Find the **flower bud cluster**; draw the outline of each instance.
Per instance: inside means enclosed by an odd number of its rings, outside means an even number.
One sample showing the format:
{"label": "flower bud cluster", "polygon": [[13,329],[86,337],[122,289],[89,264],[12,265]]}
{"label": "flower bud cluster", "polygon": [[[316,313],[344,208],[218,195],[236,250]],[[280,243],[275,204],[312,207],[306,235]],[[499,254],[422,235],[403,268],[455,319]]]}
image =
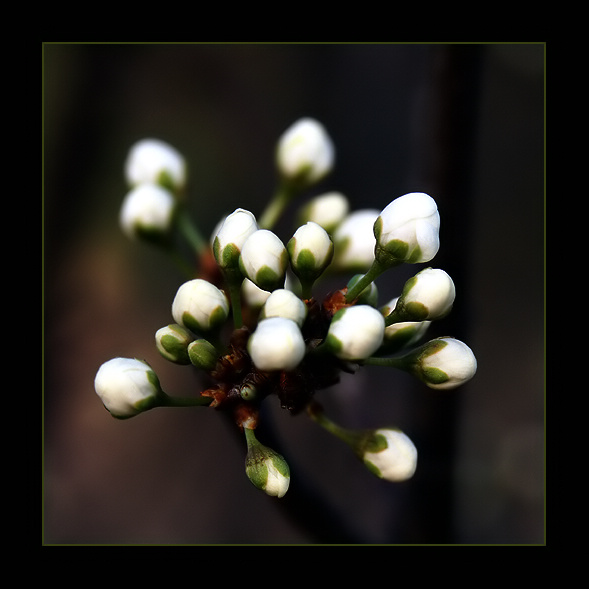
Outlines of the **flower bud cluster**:
{"label": "flower bud cluster", "polygon": [[[369,471],[388,481],[404,481],[414,475],[418,452],[408,436],[395,427],[353,432],[329,422],[314,400],[315,393],[338,382],[341,371],[353,372],[368,365],[388,366],[407,371],[433,389],[452,389],[474,377],[477,362],[469,346],[451,337],[436,338],[414,349],[432,322],[445,318],[454,306],[456,287],[446,271],[428,266],[406,281],[401,293],[382,305],[376,279],[384,272],[400,264],[418,264],[432,261],[439,248],[440,215],[434,198],[418,191],[395,198],[382,210],[369,209],[351,210],[347,197],[338,191],[320,193],[299,206],[297,228],[284,241],[272,228],[294,196],[323,180],[333,167],[335,151],[323,125],[307,117],[288,128],[277,142],[276,164],[279,175],[278,192],[260,218],[240,207],[219,222],[208,244],[208,254],[219,272],[196,272],[179,286],[171,304],[172,323],[156,331],[155,346],[165,360],[204,371],[215,384],[187,401],[165,395],[153,370],[144,361],[118,358],[105,363],[96,374],[95,388],[107,409],[117,418],[127,418],[156,406],[207,405],[230,413],[245,433],[247,445],[246,473],[251,482],[271,496],[283,497],[291,481],[287,462],[280,454],[258,442],[255,435],[261,403],[270,395],[277,395],[282,406],[295,413],[305,410],[313,419],[350,445]],[[185,163],[172,147],[151,140],[133,146],[124,169],[131,189],[122,206],[121,223],[128,235],[169,235],[178,198],[186,183]],[[343,280],[341,289],[319,297],[316,285],[325,275]]]}
{"label": "flower bud cluster", "polygon": [[171,230],[178,197],[185,187],[187,174],[185,161],[182,155],[172,146],[160,140],[154,139],[143,139],[134,144],[130,150],[124,167],[125,177],[130,189],[123,201],[119,217],[121,228],[131,238],[138,238],[158,243],[166,241]]}

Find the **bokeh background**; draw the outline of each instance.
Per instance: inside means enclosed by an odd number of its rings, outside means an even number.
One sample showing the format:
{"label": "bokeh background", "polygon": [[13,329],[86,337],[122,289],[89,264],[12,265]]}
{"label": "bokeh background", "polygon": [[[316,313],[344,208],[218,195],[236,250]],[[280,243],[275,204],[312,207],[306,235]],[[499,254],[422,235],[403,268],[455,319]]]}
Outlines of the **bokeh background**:
{"label": "bokeh background", "polygon": [[[44,235],[43,543],[49,544],[254,544],[391,543],[532,544],[544,541],[544,44],[47,44],[43,46],[44,169],[43,219]],[[457,298],[452,315],[433,325],[430,335],[452,335],[469,343],[478,358],[478,374],[466,386],[449,393],[434,392],[403,373],[368,366],[319,397],[333,419],[349,427],[399,426],[413,438],[420,452],[418,471],[412,480],[397,486],[374,478],[343,445],[303,415],[294,417],[268,399],[262,440],[285,454],[292,468],[292,487],[281,501],[255,490],[244,474],[245,441],[214,410],[162,408],[121,423],[111,418],[92,389],[99,364],[117,355],[148,359],[168,392],[186,394],[199,389],[199,377],[189,368],[170,365],[155,351],[154,331],[171,322],[170,303],[183,277],[160,251],[125,239],[118,226],[118,212],[126,189],[121,168],[130,144],[143,137],[159,137],[182,151],[190,165],[189,209],[204,234],[209,234],[221,216],[241,206],[259,214],[275,186],[274,149],[278,136],[300,116],[312,116],[324,123],[337,147],[334,173],[300,201],[331,188],[345,193],[355,208],[383,208],[393,199],[409,191],[427,191],[437,200],[441,215],[441,248],[432,265],[446,269],[456,282]],[[383,303],[397,294],[404,281],[421,267],[402,267],[377,281]],[[283,240],[292,236],[294,207],[278,229]]]}

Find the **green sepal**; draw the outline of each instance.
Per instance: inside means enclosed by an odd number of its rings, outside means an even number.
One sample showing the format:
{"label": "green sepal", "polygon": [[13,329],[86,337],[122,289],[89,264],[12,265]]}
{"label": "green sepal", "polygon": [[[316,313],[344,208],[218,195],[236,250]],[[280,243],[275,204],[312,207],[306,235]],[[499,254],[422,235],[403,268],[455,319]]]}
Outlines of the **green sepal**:
{"label": "green sepal", "polygon": [[428,383],[435,384],[441,384],[449,380],[449,376],[445,372],[440,369],[433,367],[422,369],[420,371],[420,378]]}

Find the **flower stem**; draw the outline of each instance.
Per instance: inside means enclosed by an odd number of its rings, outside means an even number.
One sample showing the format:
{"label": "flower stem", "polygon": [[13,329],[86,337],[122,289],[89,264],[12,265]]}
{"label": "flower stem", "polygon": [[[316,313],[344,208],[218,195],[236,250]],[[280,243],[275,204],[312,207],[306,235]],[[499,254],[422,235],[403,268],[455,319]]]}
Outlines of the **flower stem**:
{"label": "flower stem", "polygon": [[405,357],[370,357],[363,360],[361,364],[365,364],[378,366],[393,367],[401,369],[405,369],[407,366],[407,362]]}
{"label": "flower stem", "polygon": [[385,327],[387,327],[395,323],[401,322],[404,321],[404,320],[400,312],[396,310],[393,310],[390,314],[385,317]]}
{"label": "flower stem", "polygon": [[277,190],[259,219],[259,227],[263,229],[272,229],[291,200],[294,195],[293,192],[284,185],[281,185]]}
{"label": "flower stem", "polygon": [[364,276],[359,279],[348,291],[345,296],[346,302],[350,302],[357,298],[362,291],[387,269],[387,267],[382,265],[375,259],[371,267]]}
{"label": "flower stem", "polygon": [[232,280],[228,280],[228,286],[232,309],[233,314],[234,328],[237,329],[241,328],[243,324],[241,305],[241,281]]}
{"label": "flower stem", "polygon": [[188,212],[184,206],[178,206],[178,209],[176,213],[176,223],[180,232],[194,250],[199,257],[204,252],[207,245],[206,241],[203,237],[198,229],[194,224],[189,216]]}
{"label": "flower stem", "polygon": [[319,403],[312,401],[307,407],[307,412],[310,417],[327,431],[349,445],[354,446],[358,438],[357,433],[340,426],[325,416],[323,409]]}

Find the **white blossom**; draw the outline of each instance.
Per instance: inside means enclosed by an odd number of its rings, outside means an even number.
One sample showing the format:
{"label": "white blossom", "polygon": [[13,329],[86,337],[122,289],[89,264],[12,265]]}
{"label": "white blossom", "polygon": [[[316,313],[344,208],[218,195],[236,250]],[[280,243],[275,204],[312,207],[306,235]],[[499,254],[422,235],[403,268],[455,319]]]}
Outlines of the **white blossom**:
{"label": "white blossom", "polygon": [[130,186],[134,186],[144,183],[161,184],[169,188],[183,188],[186,182],[186,166],[184,158],[174,147],[163,141],[156,139],[142,139],[131,147],[124,165],[125,178]]}
{"label": "white blossom", "polygon": [[341,192],[332,191],[315,197],[304,206],[301,212],[300,218],[303,223],[311,221],[316,223],[325,229],[328,233],[332,233],[345,218],[349,211],[349,201]]}
{"label": "white blossom", "polygon": [[428,194],[416,192],[407,194],[392,201],[380,214],[374,225],[374,233],[377,240],[377,255],[381,261],[389,263],[397,263],[401,262],[416,263],[427,262],[435,256],[439,248],[439,235],[440,219],[436,202]]}
{"label": "white blossom", "polygon": [[335,247],[333,265],[339,269],[364,271],[370,268],[375,258],[375,249],[376,241],[373,230],[374,224],[379,215],[379,211],[372,209],[360,209],[349,214],[336,229],[333,236],[334,248]]}
{"label": "white blossom", "polygon": [[246,277],[242,282],[241,295],[246,305],[254,309],[260,309],[264,304],[270,295],[270,291],[263,290]]}
{"label": "white blossom", "polygon": [[229,303],[225,293],[208,281],[201,279],[193,279],[181,285],[176,294],[172,304],[172,316],[177,323],[196,333],[214,330],[224,322],[229,312]]}
{"label": "white blossom", "polygon": [[378,476],[386,480],[393,482],[399,482],[404,481],[412,477],[415,472],[417,464],[417,451],[413,443],[408,436],[399,430],[382,428],[375,431],[374,436],[379,437],[378,441],[380,446],[384,441],[385,447],[376,451],[369,451],[365,452],[362,458],[367,466]]}
{"label": "white blossom", "polygon": [[299,327],[293,320],[282,317],[270,317],[259,322],[248,342],[248,351],[255,366],[261,371],[290,371],[295,369],[303,359],[305,354],[305,343]]}
{"label": "white blossom", "polygon": [[383,316],[377,309],[368,305],[356,305],[340,309],[333,317],[328,332],[326,343],[331,351],[341,359],[350,360],[360,360],[368,358],[379,348],[383,341],[385,325]]}
{"label": "white blossom", "polygon": [[288,260],[288,253],[282,241],[271,230],[259,229],[251,234],[244,243],[239,260],[239,266],[244,276],[249,279],[261,289],[271,291],[284,285]]}
{"label": "white blossom", "polygon": [[293,270],[302,280],[314,280],[319,277],[329,264],[332,258],[334,249],[333,244],[329,235],[319,224],[312,222],[307,222],[306,224],[299,227],[287,244],[287,248]]}
{"label": "white blossom", "polygon": [[116,418],[125,419],[138,414],[154,406],[162,393],[157,376],[146,362],[136,359],[116,357],[102,364],[96,374],[94,384],[96,392],[109,412]]}
{"label": "white blossom", "polygon": [[447,315],[452,308],[455,298],[455,286],[453,280],[445,271],[440,269],[426,268],[407,281],[397,305],[395,312],[408,319],[412,319],[421,321],[439,319]]}
{"label": "white blossom", "polygon": [[245,242],[258,228],[257,222],[255,216],[250,212],[244,209],[238,208],[234,212],[227,216],[220,226],[213,241],[213,250],[215,258],[221,268],[237,267],[240,253]]}
{"label": "white blossom", "polygon": [[292,320],[301,328],[307,314],[307,308],[304,302],[293,292],[287,289],[276,289],[267,298],[262,308],[260,315],[260,319],[266,319],[272,317],[281,317]]}
{"label": "white blossom", "polygon": [[166,189],[155,184],[141,184],[131,190],[125,197],[121,207],[119,219],[121,227],[125,234],[131,238],[142,237],[150,237],[157,238],[167,235],[171,228],[176,203],[172,194]]}
{"label": "white blossom", "polygon": [[432,340],[420,348],[421,352],[417,354],[418,360],[413,370],[416,375],[420,378],[431,388],[444,390],[456,388],[469,380],[475,375],[477,368],[477,361],[470,347],[461,341],[451,337],[443,337]]}
{"label": "white blossom", "polygon": [[284,178],[305,185],[310,185],[318,181],[332,170],[334,158],[334,146],[323,125],[311,118],[302,118],[289,127],[279,139],[276,154],[277,167]]}

